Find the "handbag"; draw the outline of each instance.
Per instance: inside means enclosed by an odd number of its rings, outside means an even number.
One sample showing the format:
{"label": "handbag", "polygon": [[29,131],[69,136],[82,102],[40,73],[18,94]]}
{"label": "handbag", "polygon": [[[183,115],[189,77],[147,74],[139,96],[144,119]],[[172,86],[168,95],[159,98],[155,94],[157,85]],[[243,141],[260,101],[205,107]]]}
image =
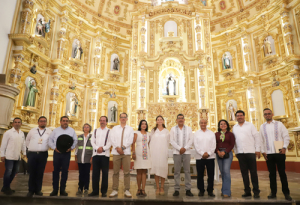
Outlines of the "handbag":
{"label": "handbag", "polygon": [[225,159],[229,158],[229,153],[225,151],[227,149],[225,148],[219,148],[220,153],[221,151],[225,152],[225,156],[224,154],[223,158],[220,159]]}

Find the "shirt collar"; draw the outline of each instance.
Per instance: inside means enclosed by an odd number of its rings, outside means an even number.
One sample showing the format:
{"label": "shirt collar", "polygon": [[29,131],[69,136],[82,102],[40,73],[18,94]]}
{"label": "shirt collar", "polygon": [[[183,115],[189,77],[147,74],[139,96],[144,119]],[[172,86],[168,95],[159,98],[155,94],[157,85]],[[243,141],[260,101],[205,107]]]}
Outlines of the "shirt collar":
{"label": "shirt collar", "polygon": [[[242,126],[249,124],[247,123],[249,122],[245,121]],[[236,125],[237,126],[241,127],[238,122]]]}
{"label": "shirt collar", "polygon": [[[274,125],[275,121],[274,119],[273,119],[270,124],[273,123]],[[266,121],[265,124],[268,124]]]}

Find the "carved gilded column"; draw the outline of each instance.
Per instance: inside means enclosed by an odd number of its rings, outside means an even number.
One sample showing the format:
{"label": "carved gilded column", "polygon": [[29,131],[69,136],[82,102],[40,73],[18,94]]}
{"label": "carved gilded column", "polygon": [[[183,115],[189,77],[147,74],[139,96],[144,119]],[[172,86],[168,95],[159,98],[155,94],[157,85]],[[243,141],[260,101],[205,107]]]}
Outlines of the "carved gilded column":
{"label": "carved gilded column", "polygon": [[254,87],[254,84],[253,79],[248,79],[245,83],[245,84],[247,88],[247,95],[249,107],[249,111],[250,115],[249,118],[252,123],[253,124],[254,124],[257,129],[259,129],[258,118],[259,118],[258,113],[256,99],[255,93],[257,93],[257,88]]}
{"label": "carved gilded column", "polygon": [[97,37],[95,49],[94,65],[94,73],[95,75],[99,74],[100,68],[101,51],[101,41],[100,37]]}
{"label": "carved gilded column", "polygon": [[196,36],[195,35],[196,43],[196,51],[201,50],[202,50],[202,41],[201,32],[200,17],[197,15],[195,20],[196,24],[195,28]]}
{"label": "carved gilded column", "polygon": [[140,52],[143,53],[147,52],[146,41],[146,36],[147,28],[146,30],[147,23],[144,17],[143,16],[141,23],[140,36],[141,34],[141,48]]}
{"label": "carved gilded column", "polygon": [[52,77],[53,79],[53,85],[51,89],[50,96],[49,113],[49,123],[48,123],[50,127],[55,127],[56,125],[55,121],[56,117],[57,113],[58,115],[57,104],[59,102],[57,102],[59,95],[59,86],[60,76],[61,75],[57,74]]}
{"label": "carved gilded column", "polygon": [[300,115],[300,75],[299,66],[293,64],[290,70],[290,74],[292,81],[294,96],[294,98],[297,110],[298,116],[299,119]]}
{"label": "carved gilded column", "polygon": [[142,119],[146,119],[146,107],[145,109],[146,101],[146,71],[144,66],[141,66],[139,73],[139,107],[137,110],[137,125]]}
{"label": "carved gilded column", "polygon": [[95,87],[90,91],[92,92],[91,95],[91,99],[89,101],[89,124],[93,126],[94,126],[94,125],[96,121],[95,116],[96,118],[97,106],[97,88]]}
{"label": "carved gilded column", "polygon": [[285,4],[283,4],[283,8],[280,14],[281,14],[281,21],[284,34],[285,48],[286,46],[287,55],[293,55],[294,53],[294,45],[293,41],[292,26],[289,20],[289,10],[287,9]]}
{"label": "carved gilded column", "polygon": [[68,18],[68,14],[67,11],[64,11],[63,14],[60,19],[61,21],[61,26],[59,31],[58,32],[58,39],[57,44],[58,42],[57,49],[57,59],[63,59],[64,55],[64,52],[66,48],[67,44],[66,34]]}
{"label": "carved gilded column", "polygon": [[242,50],[244,61],[244,72],[249,72],[251,70],[251,66],[250,49],[248,35],[246,31],[243,31],[241,37],[242,43],[243,47],[242,45]]}
{"label": "carved gilded column", "polygon": [[30,36],[30,31],[31,25],[33,14],[34,1],[32,0],[24,0],[23,3],[23,10],[21,12],[21,20],[19,30],[20,33],[25,34],[29,34]]}
{"label": "carved gilded column", "polygon": [[14,56],[14,67],[11,69],[9,78],[9,82],[12,86],[17,87],[19,86],[21,77],[22,75],[22,69],[23,67],[22,62],[24,59],[23,55],[18,55]]}

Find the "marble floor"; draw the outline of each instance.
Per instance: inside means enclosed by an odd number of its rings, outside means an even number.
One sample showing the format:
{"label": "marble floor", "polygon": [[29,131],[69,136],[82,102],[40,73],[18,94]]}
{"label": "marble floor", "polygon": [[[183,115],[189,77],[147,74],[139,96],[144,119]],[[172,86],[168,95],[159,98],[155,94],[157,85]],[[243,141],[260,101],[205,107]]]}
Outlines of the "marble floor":
{"label": "marble floor", "polygon": [[[243,193],[243,184],[241,174],[239,170],[231,170],[232,182],[232,197],[224,200],[221,196],[221,178],[219,182],[215,182],[214,191],[217,197],[213,198],[207,196],[207,191],[204,197],[197,197],[198,191],[196,185],[196,179],[192,179],[192,192],[196,196],[190,197],[185,196],[184,184],[181,186],[180,197],[173,197],[172,195],[174,191],[174,179],[169,179],[165,186],[165,196],[155,195],[155,186],[154,179],[147,180],[146,191],[148,197],[140,197],[134,196],[137,190],[136,179],[133,172],[131,176],[131,191],[133,198],[128,200],[154,201],[183,202],[193,202],[218,203],[222,202],[223,203],[231,204],[239,202],[239,204],[246,203],[255,203],[262,204],[269,203],[267,204],[288,203],[284,200],[284,196],[281,192],[281,184],[278,175],[278,192],[276,200],[268,200],[267,197],[270,192],[269,183],[268,172],[264,171],[258,171],[259,180],[259,184],[261,192],[261,199],[245,198],[240,197]],[[70,171],[69,174],[66,191],[69,193],[69,197],[57,197],[61,199],[64,198],[83,200],[83,198],[87,200],[93,199],[109,201],[110,200],[115,200],[119,201],[125,198],[124,196],[123,183],[123,173],[120,171],[120,180],[119,193],[118,197],[113,199],[97,197],[88,197],[82,196],[82,198],[76,196],[78,177],[78,171]],[[13,196],[21,198],[25,197],[27,193],[27,189],[28,175],[26,175],[19,173],[12,183],[11,188],[17,191]],[[293,200],[293,203],[298,202],[300,205],[300,173],[295,173],[287,172],[289,182],[289,186]],[[49,195],[52,190],[52,173],[45,173],[44,177],[43,186],[44,199],[49,198]],[[112,190],[112,170],[109,171],[109,183],[108,194],[110,194]],[[20,203],[1,203],[1,199],[5,198],[4,194],[0,192],[0,204],[7,205],[12,204],[18,204]],[[0,184],[2,184],[2,179],[0,179]],[[91,190],[91,182],[90,184],[90,192]],[[20,204],[28,204],[24,202]]]}

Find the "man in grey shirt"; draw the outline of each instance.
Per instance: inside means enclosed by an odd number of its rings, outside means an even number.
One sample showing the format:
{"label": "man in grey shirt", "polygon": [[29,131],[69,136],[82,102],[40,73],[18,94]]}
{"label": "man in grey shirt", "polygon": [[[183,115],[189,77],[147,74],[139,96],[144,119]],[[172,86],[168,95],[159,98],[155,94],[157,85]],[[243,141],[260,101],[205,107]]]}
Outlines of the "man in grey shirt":
{"label": "man in grey shirt", "polygon": [[[54,168],[53,175],[53,190],[50,196],[56,196],[58,195],[59,183],[59,174],[60,170],[62,172],[61,176],[60,187],[60,196],[67,196],[69,195],[65,192],[67,177],[68,179],[68,172],[71,154],[71,150],[74,149],[77,143],[77,137],[74,129],[70,127],[68,127],[69,122],[69,118],[67,116],[63,116],[62,118],[61,116],[60,122],[61,126],[55,129],[54,129],[49,138],[49,146],[54,150],[53,157],[53,164]],[[65,152],[60,152],[57,148],[57,139],[62,135],[68,135],[73,138],[73,143],[71,147]]]}

